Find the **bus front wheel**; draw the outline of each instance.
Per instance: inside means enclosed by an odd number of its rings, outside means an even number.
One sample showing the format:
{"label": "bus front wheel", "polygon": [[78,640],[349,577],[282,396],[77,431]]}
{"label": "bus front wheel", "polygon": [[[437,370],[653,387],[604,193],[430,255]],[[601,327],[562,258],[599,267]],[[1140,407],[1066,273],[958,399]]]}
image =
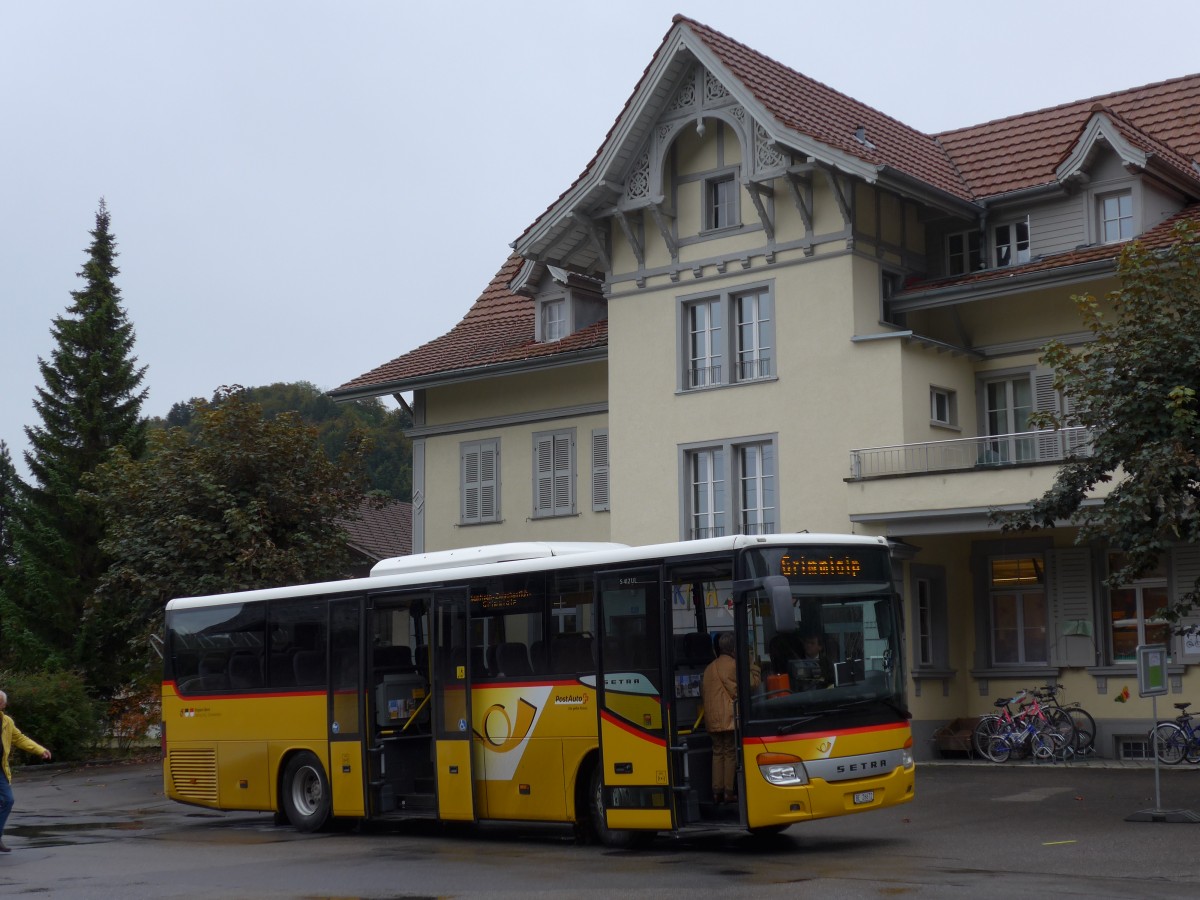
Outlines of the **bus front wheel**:
{"label": "bus front wheel", "polygon": [[310,752],[305,751],[297,754],[290,760],[285,770],[282,785],[282,800],[283,810],[291,824],[301,832],[314,832],[325,826],[330,814],[330,790],[327,777],[318,758]]}
{"label": "bus front wheel", "polygon": [[639,849],[649,847],[657,836],[655,831],[635,831],[610,829],[607,824],[603,796],[603,785],[602,774],[599,764],[593,767],[589,787],[589,817],[592,834],[598,843],[609,847]]}

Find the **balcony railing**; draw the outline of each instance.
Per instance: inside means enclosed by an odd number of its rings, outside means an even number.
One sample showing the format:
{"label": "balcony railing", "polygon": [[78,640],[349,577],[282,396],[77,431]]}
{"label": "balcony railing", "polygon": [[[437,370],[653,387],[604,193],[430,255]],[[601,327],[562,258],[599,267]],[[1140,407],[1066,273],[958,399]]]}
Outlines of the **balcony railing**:
{"label": "balcony railing", "polygon": [[999,467],[1047,462],[1060,462],[1070,457],[1088,456],[1091,452],[1091,431],[1083,426],[1058,430],[1046,430],[851,450],[851,479],[860,479]]}

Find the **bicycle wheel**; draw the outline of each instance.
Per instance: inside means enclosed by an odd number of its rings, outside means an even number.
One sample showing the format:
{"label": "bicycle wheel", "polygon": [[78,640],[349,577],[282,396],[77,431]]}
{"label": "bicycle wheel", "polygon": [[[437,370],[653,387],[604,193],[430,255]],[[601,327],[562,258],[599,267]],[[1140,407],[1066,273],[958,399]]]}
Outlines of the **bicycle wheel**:
{"label": "bicycle wheel", "polygon": [[1066,711],[1058,708],[1045,709],[1047,726],[1052,730],[1056,746],[1056,753],[1060,755],[1065,754],[1068,748],[1075,753],[1078,736],[1076,726]]}
{"label": "bicycle wheel", "polygon": [[1063,736],[1046,723],[1041,723],[1028,737],[1029,745],[1033,756],[1038,759],[1050,759],[1056,756],[1067,743]]}
{"label": "bicycle wheel", "polygon": [[990,759],[987,748],[993,735],[998,728],[1000,720],[998,715],[989,714],[981,717],[972,734],[972,746],[976,755]]}
{"label": "bicycle wheel", "polygon": [[1064,710],[1071,719],[1075,729],[1075,754],[1087,754],[1093,752],[1096,733],[1096,726],[1094,718],[1085,710],[1077,706],[1072,706]]}
{"label": "bicycle wheel", "polygon": [[1156,725],[1151,731],[1149,736],[1154,752],[1160,762],[1172,765],[1178,764],[1185,756],[1188,743],[1187,735],[1176,724],[1167,722]]}
{"label": "bicycle wheel", "polygon": [[1012,754],[1012,746],[1010,742],[1011,732],[1001,729],[990,736],[986,746],[985,755],[992,761],[998,763],[1006,762]]}
{"label": "bicycle wheel", "polygon": [[1191,764],[1200,764],[1200,732],[1193,732],[1186,749],[1185,754],[1185,760]]}

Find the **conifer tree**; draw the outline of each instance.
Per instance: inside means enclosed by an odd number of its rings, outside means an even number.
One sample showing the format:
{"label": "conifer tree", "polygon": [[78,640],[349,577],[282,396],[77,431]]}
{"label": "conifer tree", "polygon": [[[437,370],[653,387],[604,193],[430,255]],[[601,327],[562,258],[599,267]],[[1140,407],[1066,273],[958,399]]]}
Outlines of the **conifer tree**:
{"label": "conifer tree", "polygon": [[140,412],[146,391],[140,388],[145,372],[132,354],[135,338],[133,326],[127,319],[115,280],[117,251],[106,203],[100,200],[86,260],[78,276],[83,280],[65,314],[54,318],[51,333],[54,343],[49,359],[38,358],[42,380],[33,403],[41,424],[25,428],[31,447],[24,456],[33,480],[22,489],[13,527],[14,546],[19,564],[18,577],[7,587],[8,610],[18,612],[4,622],[6,645],[36,649],[66,662],[86,664],[85,649],[76,645],[88,602],[108,563],[99,547],[104,531],[101,514],[78,497],[82,477],[95,469],[119,445],[136,458],[144,451],[146,426]]}

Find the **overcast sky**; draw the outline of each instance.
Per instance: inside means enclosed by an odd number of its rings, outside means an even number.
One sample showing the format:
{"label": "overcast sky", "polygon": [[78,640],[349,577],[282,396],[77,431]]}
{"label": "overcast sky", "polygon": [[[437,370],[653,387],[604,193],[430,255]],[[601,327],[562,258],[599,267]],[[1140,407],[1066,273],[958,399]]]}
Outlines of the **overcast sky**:
{"label": "overcast sky", "polygon": [[445,332],[460,318],[508,255],[510,243],[571,183],[594,153],[679,11],[925,132],[935,132],[1187,74],[1200,68],[1191,38],[1200,24],[1200,2],[970,2],[743,3],[690,0],[448,2],[401,0],[0,0],[0,432],[23,475],[24,426],[37,424],[31,403],[40,380],[36,359],[51,354],[50,323],[71,302],[100,197],[106,197],[119,250],[120,288],[137,336],[136,355],[147,368],[148,416],[223,385],[305,380],[330,389]]}

